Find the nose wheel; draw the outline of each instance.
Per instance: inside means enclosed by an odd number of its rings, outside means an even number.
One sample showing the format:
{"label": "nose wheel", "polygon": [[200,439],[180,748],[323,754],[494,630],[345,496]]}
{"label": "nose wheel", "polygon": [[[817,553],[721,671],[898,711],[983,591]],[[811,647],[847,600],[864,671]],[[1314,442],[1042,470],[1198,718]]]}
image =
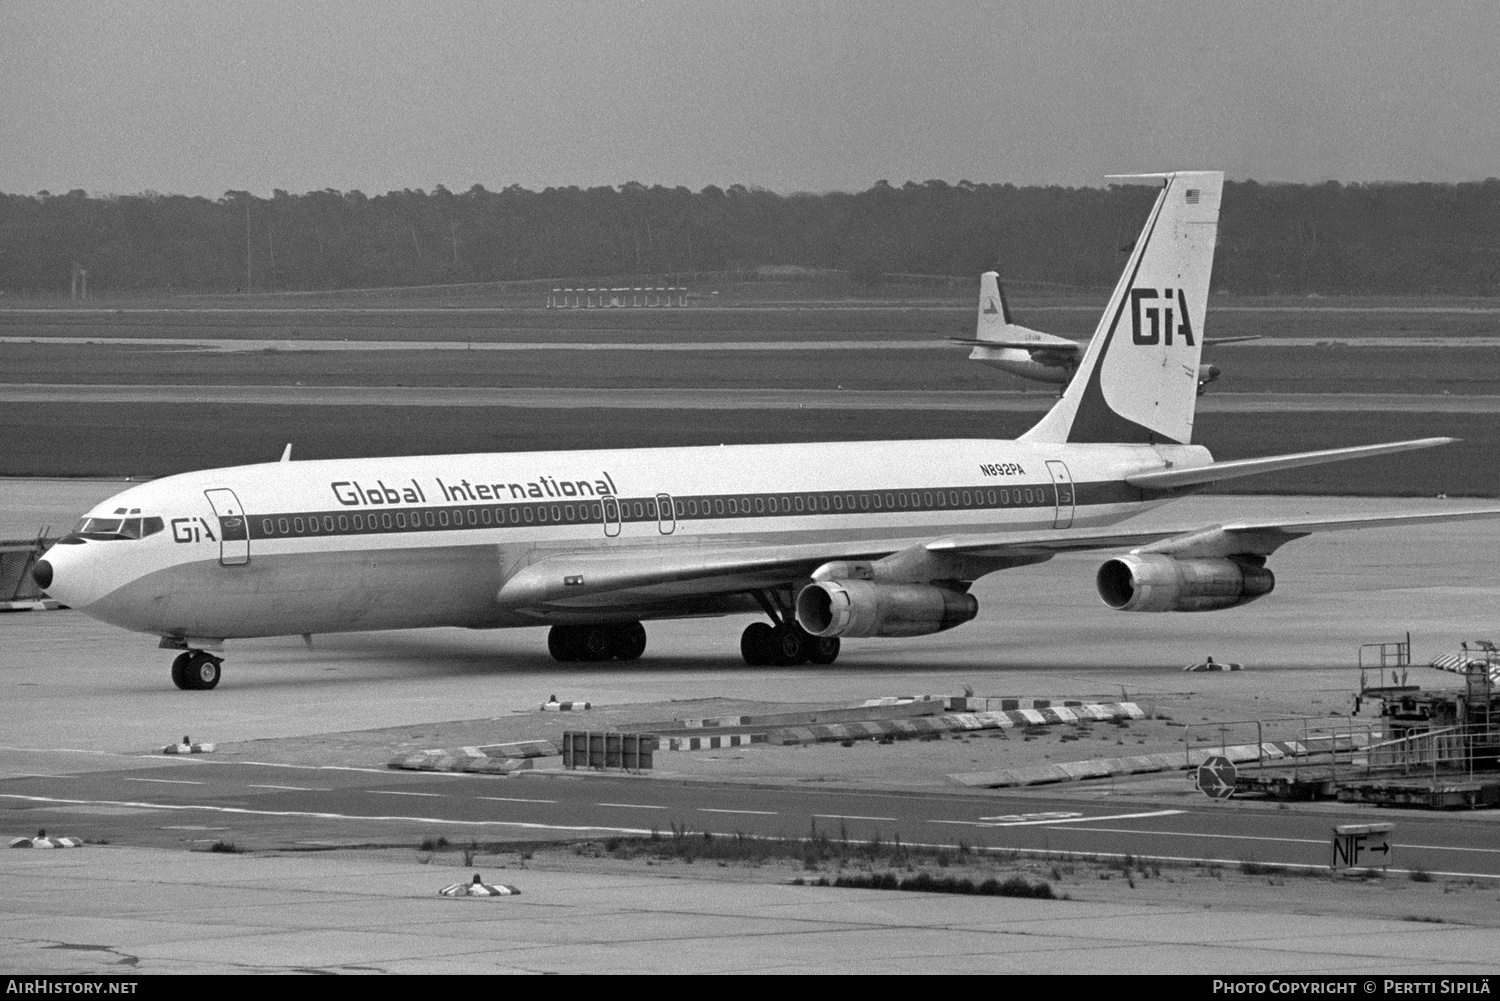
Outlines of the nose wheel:
{"label": "nose wheel", "polygon": [[180,690],[208,690],[216,687],[221,677],[222,659],[203,651],[188,651],[179,655],[172,663],[171,674],[173,682]]}

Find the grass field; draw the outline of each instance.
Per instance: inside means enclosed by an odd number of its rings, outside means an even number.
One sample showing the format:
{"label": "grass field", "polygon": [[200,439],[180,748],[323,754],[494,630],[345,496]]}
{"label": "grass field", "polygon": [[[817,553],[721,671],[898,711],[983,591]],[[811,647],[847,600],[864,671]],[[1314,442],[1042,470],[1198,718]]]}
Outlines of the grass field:
{"label": "grass field", "polygon": [[[293,442],[298,459],[468,452],[959,437],[1010,438],[1024,431],[1035,420],[1030,414],[935,411],[918,417],[910,411],[784,410],[779,411],[479,408],[409,408],[187,404],[72,404],[55,412],[29,405],[0,405],[0,475],[111,475],[156,476],[201,468],[276,460],[286,442]],[[1465,440],[1439,449],[1248,478],[1232,483],[1232,492],[1425,496],[1500,496],[1493,454],[1500,427],[1500,414],[1302,413],[1293,416],[1266,414],[1201,415],[1194,437],[1223,459],[1369,443],[1416,436],[1451,435]]]}

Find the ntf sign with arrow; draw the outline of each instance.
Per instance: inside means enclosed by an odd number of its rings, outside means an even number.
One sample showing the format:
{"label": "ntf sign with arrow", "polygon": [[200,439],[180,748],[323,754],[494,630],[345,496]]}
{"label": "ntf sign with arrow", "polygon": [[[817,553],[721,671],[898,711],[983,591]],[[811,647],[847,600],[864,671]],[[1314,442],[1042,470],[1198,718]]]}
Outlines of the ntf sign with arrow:
{"label": "ntf sign with arrow", "polygon": [[1341,825],[1335,827],[1332,840],[1334,869],[1386,867],[1391,863],[1391,847],[1387,838],[1395,825],[1388,824]]}

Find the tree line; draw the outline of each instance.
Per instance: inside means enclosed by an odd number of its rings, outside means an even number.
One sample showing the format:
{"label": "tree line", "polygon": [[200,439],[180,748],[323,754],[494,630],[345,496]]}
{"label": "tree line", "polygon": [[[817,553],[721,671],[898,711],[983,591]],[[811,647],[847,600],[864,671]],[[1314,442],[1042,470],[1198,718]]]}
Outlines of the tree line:
{"label": "tree line", "polygon": [[[0,290],[8,294],[67,294],[75,268],[86,270],[93,293],[314,290],[541,279],[567,284],[605,277],[642,279],[787,265],[845,270],[866,283],[891,273],[969,277],[995,267],[1008,282],[1092,288],[1111,285],[1154,197],[1154,190],[1135,186],[1073,188],[933,181],[896,186],[881,180],[861,193],[781,194],[741,185],[694,190],[630,183],[614,187],[485,190],[410,189],[373,196],[330,189],[295,195],[277,189],[269,199],[234,190],[217,199],[176,195],[0,194]],[[1214,284],[1215,289],[1244,294],[1500,294],[1500,179],[1471,183],[1225,184]]]}

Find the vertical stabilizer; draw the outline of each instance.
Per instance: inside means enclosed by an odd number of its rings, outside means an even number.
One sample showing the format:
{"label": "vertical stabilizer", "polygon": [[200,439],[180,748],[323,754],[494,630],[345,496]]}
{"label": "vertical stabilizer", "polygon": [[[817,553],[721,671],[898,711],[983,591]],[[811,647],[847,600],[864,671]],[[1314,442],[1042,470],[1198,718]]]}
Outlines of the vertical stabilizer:
{"label": "vertical stabilizer", "polygon": [[1058,404],[1020,440],[1040,442],[1110,443],[1190,443],[1194,420],[1203,329],[1222,190],[1223,173],[1205,171],[1133,176],[1131,180],[1160,180],[1164,185],[1075,375]]}
{"label": "vertical stabilizer", "polygon": [[1010,314],[1003,292],[998,285],[998,272],[988,271],[981,275],[980,301],[977,328],[977,338],[981,340],[1004,340],[1004,329],[1011,324]]}

